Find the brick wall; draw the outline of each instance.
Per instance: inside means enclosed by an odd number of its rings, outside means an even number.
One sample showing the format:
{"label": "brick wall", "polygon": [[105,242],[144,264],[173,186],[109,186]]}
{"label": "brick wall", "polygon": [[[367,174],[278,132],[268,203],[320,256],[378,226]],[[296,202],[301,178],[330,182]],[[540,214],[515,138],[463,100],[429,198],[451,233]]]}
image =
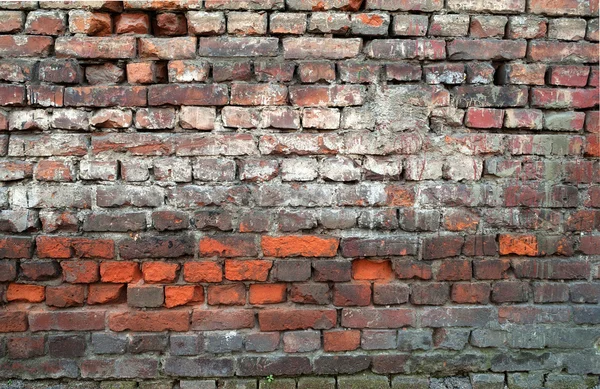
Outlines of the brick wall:
{"label": "brick wall", "polygon": [[597,385],[600,372],[600,136],[598,108],[598,0],[229,0],[133,1],[0,2],[0,387],[21,388],[216,388],[466,388],[585,388]]}

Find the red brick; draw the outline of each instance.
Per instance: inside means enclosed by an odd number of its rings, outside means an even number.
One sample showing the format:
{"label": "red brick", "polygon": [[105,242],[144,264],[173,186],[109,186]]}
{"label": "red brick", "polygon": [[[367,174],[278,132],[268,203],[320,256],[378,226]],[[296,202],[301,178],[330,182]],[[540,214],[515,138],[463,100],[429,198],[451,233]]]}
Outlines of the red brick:
{"label": "red brick", "polygon": [[590,272],[590,264],[584,261],[576,260],[552,260],[530,259],[515,259],[512,263],[512,267],[517,278],[550,279],[559,280],[564,279],[568,280],[577,279],[587,279]]}
{"label": "red brick", "polygon": [[356,330],[333,330],[329,331],[323,331],[323,349],[327,352],[331,352],[352,351],[357,349],[360,345],[360,331]]}
{"label": "red brick", "polygon": [[420,262],[412,261],[397,261],[394,266],[396,277],[399,279],[411,279],[415,278],[424,280],[428,280],[432,278],[432,269],[430,264]]}
{"label": "red brick", "polygon": [[224,37],[212,37],[200,38],[198,52],[199,56],[218,57],[272,57],[277,56],[279,39],[272,37]]}
{"label": "red brick", "polygon": [[331,294],[329,285],[322,283],[297,283],[292,285],[289,292],[289,297],[290,301],[300,304],[310,304],[325,305],[331,303]]}
{"label": "red brick", "polygon": [[189,330],[190,324],[190,316],[188,310],[171,310],[167,311],[151,311],[143,312],[139,311],[123,312],[113,312],[108,315],[108,327],[113,331],[121,332],[124,331],[152,332],[173,331],[180,332]]}
{"label": "red brick", "polygon": [[598,134],[592,134],[586,136],[585,150],[584,155],[590,157],[600,157],[600,135]]}
{"label": "red brick", "polygon": [[148,14],[142,13],[123,13],[115,16],[115,33],[120,34],[148,34],[150,31],[150,25],[149,18]]}
{"label": "red brick", "polygon": [[148,94],[148,104],[152,106],[165,105],[184,105],[201,106],[224,105],[228,103],[228,91],[226,86],[218,84],[206,85],[186,85],[175,84],[171,85],[156,85],[149,87]]}
{"label": "red brick", "polygon": [[490,285],[487,283],[456,283],[452,285],[451,298],[453,302],[461,304],[488,304],[490,296]]}
{"label": "red brick", "polygon": [[449,298],[450,289],[448,284],[436,282],[434,283],[413,283],[411,286],[410,302],[415,305],[444,305]]}
{"label": "red brick", "polygon": [[26,331],[28,327],[27,314],[26,312],[16,311],[11,311],[5,310],[0,313],[0,333],[15,332],[21,332]]}
{"label": "red brick", "polygon": [[527,59],[534,62],[560,62],[593,63],[597,59],[598,43],[576,42],[544,41],[531,41],[529,47]]}
{"label": "red brick", "polygon": [[271,105],[285,105],[287,101],[287,87],[283,85],[273,84],[247,84],[235,83],[231,85],[231,104],[246,106]]}
{"label": "red brick", "polygon": [[210,285],[208,288],[208,298],[207,300],[209,305],[244,305],[246,302],[246,289],[244,284],[238,283],[240,284],[216,285]]}
{"label": "red brick", "polygon": [[4,282],[11,281],[15,280],[17,276],[17,262],[13,260],[8,260],[4,259],[6,260],[0,261],[0,282]]}
{"label": "red brick", "polygon": [[358,105],[364,104],[365,92],[364,86],[360,85],[339,85],[325,86],[317,85],[315,86],[291,86],[289,89],[290,99],[293,104],[299,106],[323,106],[340,107]]}
{"label": "red brick", "polygon": [[132,37],[84,37],[77,36],[73,37],[60,37],[56,39],[55,46],[56,57],[63,57],[89,59],[125,59],[134,58],[136,54],[136,39]]}
{"label": "red brick", "polygon": [[545,81],[546,65],[537,63],[527,64],[514,63],[505,65],[499,68],[498,75],[502,84],[531,85],[544,85]]}
{"label": "red brick", "polygon": [[472,40],[464,39],[455,39],[447,44],[448,58],[454,60],[507,60],[524,58],[526,54],[527,45],[525,41],[517,41],[488,39]]}
{"label": "red brick", "polygon": [[120,301],[123,296],[124,298],[124,292],[126,288],[124,284],[113,284],[108,283],[104,284],[93,284],[89,285],[87,300],[87,304],[98,304],[115,303]]}
{"label": "red brick", "polygon": [[265,309],[258,312],[259,327],[261,331],[301,330],[310,328],[317,329],[329,329],[336,326],[337,320],[336,310],[332,309],[317,310],[311,309]]}
{"label": "red brick", "polygon": [[53,286],[48,286],[46,289],[46,305],[51,306],[63,308],[68,307],[82,306],[84,301],[85,286],[81,285],[67,285]]}
{"label": "red brick", "polygon": [[32,254],[32,242],[30,238],[20,237],[0,237],[0,258],[8,259],[31,258]]}
{"label": "red brick", "polygon": [[238,309],[208,309],[203,308],[199,309],[194,309],[192,316],[192,330],[208,331],[217,330],[227,330],[247,328],[252,328],[255,324],[254,313],[252,310]]}
{"label": "red brick", "polygon": [[497,303],[516,302],[526,302],[528,298],[529,290],[529,285],[527,282],[513,281],[498,281],[493,284],[492,293],[492,301]]}
{"label": "red brick", "polygon": [[355,57],[359,54],[362,44],[360,39],[354,38],[341,39],[335,38],[323,38],[302,37],[298,38],[287,38],[283,39],[284,58],[289,59],[342,59]]}
{"label": "red brick", "polygon": [[298,72],[300,80],[304,83],[314,83],[322,81],[330,82],[336,80],[335,66],[333,63],[320,61],[318,62],[303,62],[299,64]]}
{"label": "red brick", "polygon": [[97,262],[93,261],[62,261],[60,264],[63,271],[63,278],[65,282],[72,283],[91,283],[99,281],[99,268]]}
{"label": "red brick", "polygon": [[424,238],[422,243],[423,249],[423,259],[428,260],[451,257],[460,255],[464,244],[464,237],[453,235],[448,235],[446,236],[437,236],[429,238]]}
{"label": "red brick", "polygon": [[69,12],[69,29],[72,34],[84,34],[92,36],[110,36],[112,33],[112,22],[111,15],[107,13],[94,12],[79,10],[76,10]]}
{"label": "red brick", "polygon": [[45,346],[45,336],[20,336],[18,337],[12,337],[8,338],[6,346],[7,346],[7,353],[10,359],[26,359],[44,356]]}
{"label": "red brick", "polygon": [[34,35],[63,35],[66,29],[66,19],[62,13],[50,11],[35,11],[28,13],[25,31],[27,34]]}
{"label": "red brick", "polygon": [[196,37],[178,37],[176,38],[139,38],[139,56],[142,58],[149,58],[165,60],[188,59],[195,58],[196,50]]}
{"label": "red brick", "polygon": [[441,263],[436,279],[444,281],[470,280],[472,275],[472,269],[471,262],[467,260],[446,260]]}
{"label": "red brick", "polygon": [[32,332],[43,331],[91,331],[104,330],[105,326],[105,310],[92,310],[62,311],[30,311],[29,318],[30,329]]}
{"label": "red brick", "polygon": [[4,84],[0,84],[0,106],[20,106],[24,104],[26,99],[26,91],[24,86],[16,85]]}
{"label": "red brick", "polygon": [[498,321],[502,324],[506,323],[523,324],[540,324],[549,323],[549,324],[570,322],[571,318],[571,307],[566,306],[544,307],[516,306],[502,306],[498,308]]}
{"label": "red brick", "polygon": [[577,87],[582,87],[587,85],[590,69],[588,66],[566,65],[557,65],[555,66],[551,66],[549,70],[549,84],[553,85]]}
{"label": "red brick", "polygon": [[363,282],[361,283],[344,284],[340,283],[336,284],[333,289],[333,304],[336,306],[366,306],[371,304],[371,283]]}
{"label": "red brick", "polygon": [[474,272],[474,276],[476,279],[483,280],[501,279],[508,278],[508,273],[507,273],[510,268],[510,260],[506,259],[492,259],[488,260],[483,260],[473,261]]}
{"label": "red brick", "polygon": [[225,235],[221,236],[215,235],[210,237],[205,237],[200,240],[199,244],[200,256],[207,256],[234,257],[243,257],[256,256],[258,252],[255,241],[255,237],[250,235]]}
{"label": "red brick", "polygon": [[566,0],[562,0],[550,2],[542,0],[531,0],[528,9],[531,13],[551,15],[553,16],[566,15],[580,15],[584,16],[592,12],[592,4],[595,1]]}
{"label": "red brick", "polygon": [[36,180],[43,181],[47,181],[66,182],[74,180],[74,168],[72,164],[67,162],[59,161],[40,160],[36,166],[34,176]]}
{"label": "red brick", "polygon": [[49,51],[53,44],[53,38],[44,36],[35,36],[21,35],[17,36],[3,35],[0,38],[0,55],[5,58],[18,57],[45,57],[49,55]]}
{"label": "red brick", "polygon": [[568,301],[569,297],[569,288],[568,284],[560,283],[535,283],[533,286],[533,299],[535,303],[556,303]]}
{"label": "red brick", "polygon": [[339,239],[327,237],[305,235],[303,236],[286,236],[278,237],[262,236],[262,246],[263,254],[268,257],[294,257],[298,256],[305,257],[332,257],[336,255],[339,244]]}
{"label": "red brick", "polygon": [[441,60],[446,58],[446,43],[444,40],[424,39],[418,39],[414,40],[408,39],[374,39],[365,48],[365,52],[369,58],[391,60],[415,59],[424,60]]}
{"label": "red brick", "polygon": [[153,22],[154,31],[154,35],[159,36],[172,36],[185,35],[187,32],[187,21],[185,15],[181,14],[171,13],[161,13],[157,14]]}
{"label": "red brick", "polygon": [[596,236],[592,236],[588,235],[589,236],[580,236],[580,251],[587,255],[600,255],[600,235]]}
{"label": "red brick", "polygon": [[129,83],[134,83],[147,84],[156,82],[156,78],[155,76],[157,71],[155,67],[154,62],[139,62],[137,63],[129,63],[126,65],[127,79]]}
{"label": "red brick", "polygon": [[84,87],[70,87],[65,89],[64,101],[65,106],[86,107],[108,107],[121,106],[125,107],[146,106],[146,87],[140,86],[86,86]]}
{"label": "red brick", "polygon": [[501,128],[503,123],[504,116],[504,112],[503,110],[487,108],[468,108],[465,120],[465,126],[473,128]]}

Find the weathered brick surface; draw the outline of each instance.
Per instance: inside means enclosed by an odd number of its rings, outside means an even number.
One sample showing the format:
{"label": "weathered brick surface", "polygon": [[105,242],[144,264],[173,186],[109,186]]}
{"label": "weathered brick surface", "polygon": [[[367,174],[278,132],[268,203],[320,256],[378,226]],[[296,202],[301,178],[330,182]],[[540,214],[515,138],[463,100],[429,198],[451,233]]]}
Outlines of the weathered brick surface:
{"label": "weathered brick surface", "polygon": [[157,388],[294,388],[581,388],[598,386],[600,323],[600,171],[598,39],[598,0],[209,0],[127,1],[16,1],[0,3],[0,334],[0,387]]}

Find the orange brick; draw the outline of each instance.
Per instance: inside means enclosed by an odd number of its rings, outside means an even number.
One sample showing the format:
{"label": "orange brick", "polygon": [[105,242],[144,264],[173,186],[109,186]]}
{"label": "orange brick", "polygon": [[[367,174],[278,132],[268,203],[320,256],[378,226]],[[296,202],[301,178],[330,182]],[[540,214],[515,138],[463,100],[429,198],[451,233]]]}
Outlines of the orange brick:
{"label": "orange brick", "polygon": [[236,281],[252,280],[255,281],[266,281],[273,262],[264,260],[227,260],[225,263],[225,278],[229,280]]}
{"label": "orange brick", "polygon": [[111,262],[104,262],[100,264],[100,273],[102,282],[121,283],[128,283],[138,281],[142,275],[139,269],[138,263],[134,262],[118,262],[115,261]]}
{"label": "orange brick", "polygon": [[6,294],[7,301],[22,301],[34,303],[38,303],[44,301],[45,297],[45,286],[11,283],[8,287]]}
{"label": "orange brick", "polygon": [[536,256],[538,253],[538,243],[536,235],[515,235],[501,234],[499,237],[499,247],[500,255],[507,255],[514,254],[519,255]]}
{"label": "orange brick", "polygon": [[207,261],[203,261],[201,262],[189,262],[185,263],[183,268],[184,278],[186,282],[222,282],[222,270],[221,265],[215,262]]}
{"label": "orange brick", "polygon": [[280,303],[286,301],[286,284],[251,284],[249,290],[249,300],[251,304],[271,304]]}
{"label": "orange brick", "polygon": [[200,303],[204,301],[204,290],[202,286],[196,286],[186,285],[184,286],[165,286],[165,306],[168,308],[184,305],[192,303]]}
{"label": "orange brick", "polygon": [[394,277],[394,273],[390,261],[377,261],[362,259],[353,261],[352,266],[352,275],[355,280],[392,280]]}
{"label": "orange brick", "polygon": [[268,257],[292,257],[296,256],[307,257],[332,257],[336,255],[339,244],[339,239],[330,237],[322,237],[316,236],[305,235],[301,236],[288,236],[278,237],[262,236],[262,247],[264,255]]}
{"label": "orange brick", "polygon": [[142,264],[142,270],[144,281],[150,283],[170,283],[174,281],[176,277],[179,265],[175,263],[153,262],[146,262]]}

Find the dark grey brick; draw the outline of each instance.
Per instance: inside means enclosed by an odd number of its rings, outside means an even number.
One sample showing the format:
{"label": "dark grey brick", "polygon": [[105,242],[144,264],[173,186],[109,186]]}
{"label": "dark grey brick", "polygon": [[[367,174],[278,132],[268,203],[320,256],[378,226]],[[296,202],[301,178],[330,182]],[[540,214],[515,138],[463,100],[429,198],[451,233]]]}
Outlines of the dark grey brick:
{"label": "dark grey brick", "polygon": [[95,354],[124,354],[127,348],[128,342],[128,338],[124,335],[115,334],[107,333],[93,333],[91,338],[92,344],[92,349]]}
{"label": "dark grey brick", "polygon": [[130,285],[127,289],[127,304],[133,307],[161,307],[164,301],[164,291],[161,286],[153,285],[146,285],[140,286]]}
{"label": "dark grey brick", "polygon": [[86,344],[86,338],[82,335],[50,335],[48,338],[48,352],[51,357],[62,358],[74,358],[81,357],[85,354]]}
{"label": "dark grey brick", "polygon": [[143,353],[148,352],[164,352],[167,347],[168,338],[166,334],[133,334],[130,338],[130,342],[128,348],[129,352],[135,354]]}
{"label": "dark grey brick", "polygon": [[464,349],[469,340],[469,338],[471,331],[468,329],[439,328],[434,331],[434,344],[436,348],[455,350],[460,350]]}
{"label": "dark grey brick", "polygon": [[397,376],[392,379],[392,389],[429,389],[429,378],[425,377],[417,376]]}
{"label": "dark grey brick", "polygon": [[218,389],[257,389],[257,379],[222,379],[224,380],[219,380],[218,385]]}
{"label": "dark grey brick", "polygon": [[164,371],[167,375],[183,377],[224,377],[233,376],[234,372],[234,364],[232,358],[203,358],[205,357],[193,358],[171,357],[164,360]]}
{"label": "dark grey brick", "polygon": [[363,375],[349,376],[339,376],[337,380],[338,382],[338,389],[385,389],[390,388],[389,380],[386,376],[382,376],[370,374],[361,374]]}
{"label": "dark grey brick", "polygon": [[274,280],[280,281],[291,282],[307,281],[311,276],[311,265],[309,261],[303,260],[280,260],[274,262],[272,273]]}
{"label": "dark grey brick", "polygon": [[504,389],[505,384],[504,383],[505,379],[504,374],[471,374],[471,382],[473,389]]}
{"label": "dark grey brick", "polygon": [[204,348],[204,340],[202,334],[170,334],[170,353],[173,355],[196,355],[202,352]]}
{"label": "dark grey brick", "polygon": [[336,389],[336,381],[334,377],[299,377],[297,389]]}
{"label": "dark grey brick", "polygon": [[243,345],[243,336],[235,331],[230,331],[226,332],[209,332],[205,333],[204,337],[205,345],[205,351],[213,353],[225,353],[242,350]]}
{"label": "dark grey brick", "polygon": [[431,329],[399,329],[398,332],[398,349],[403,351],[420,350],[427,350],[431,348],[433,344],[433,333]]}
{"label": "dark grey brick", "polygon": [[245,345],[247,351],[262,352],[268,352],[276,350],[278,348],[280,340],[280,334],[277,332],[266,332],[262,333],[256,333],[246,334]]}
{"label": "dark grey brick", "polygon": [[544,379],[544,372],[536,372],[524,373],[521,372],[517,373],[507,374],[507,382],[510,389],[538,389],[542,388]]}
{"label": "dark grey brick", "polygon": [[361,336],[361,348],[365,350],[378,350],[395,349],[397,346],[397,330],[363,330]]}
{"label": "dark grey brick", "polygon": [[212,380],[181,380],[180,383],[180,389],[215,389],[217,388],[216,383],[216,381]]}

